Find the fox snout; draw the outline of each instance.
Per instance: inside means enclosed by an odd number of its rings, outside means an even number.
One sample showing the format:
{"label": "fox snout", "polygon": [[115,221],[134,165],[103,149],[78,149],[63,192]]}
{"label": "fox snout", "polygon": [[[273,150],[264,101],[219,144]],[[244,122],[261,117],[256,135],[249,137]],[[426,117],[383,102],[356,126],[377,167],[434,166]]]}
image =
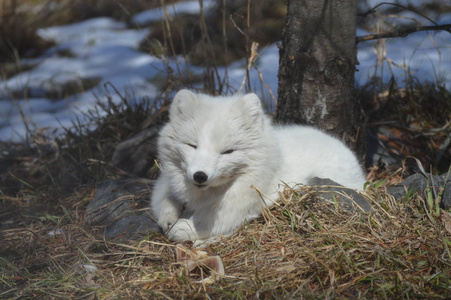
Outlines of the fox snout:
{"label": "fox snout", "polygon": [[208,176],[205,172],[201,171],[196,171],[192,176],[192,180],[194,180],[194,184],[198,189],[203,190],[207,189],[209,186],[209,184],[205,184],[207,181],[208,180]]}
{"label": "fox snout", "polygon": [[205,183],[208,179],[208,175],[204,172],[202,171],[198,171],[194,173],[193,178],[196,183],[201,184]]}

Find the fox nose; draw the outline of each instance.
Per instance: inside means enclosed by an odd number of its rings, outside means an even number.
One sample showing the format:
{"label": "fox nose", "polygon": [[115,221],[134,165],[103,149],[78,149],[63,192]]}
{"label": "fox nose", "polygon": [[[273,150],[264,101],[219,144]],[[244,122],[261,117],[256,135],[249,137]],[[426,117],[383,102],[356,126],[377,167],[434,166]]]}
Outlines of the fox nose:
{"label": "fox nose", "polygon": [[201,171],[196,171],[198,172],[194,173],[193,177],[194,181],[200,184],[201,184],[207,181],[208,177],[208,175]]}

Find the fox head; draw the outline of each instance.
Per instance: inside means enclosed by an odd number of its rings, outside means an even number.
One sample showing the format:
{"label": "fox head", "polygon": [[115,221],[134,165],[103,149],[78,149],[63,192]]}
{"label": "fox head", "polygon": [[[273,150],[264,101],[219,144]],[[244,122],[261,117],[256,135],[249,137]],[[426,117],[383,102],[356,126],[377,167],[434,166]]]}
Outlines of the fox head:
{"label": "fox head", "polygon": [[248,173],[256,161],[262,161],[262,150],[267,142],[265,134],[269,127],[269,122],[263,111],[260,100],[256,94],[238,95],[230,97],[214,97],[202,94],[196,94],[187,90],[181,90],[175,95],[170,110],[170,122],[163,128],[159,141],[159,155],[164,169],[167,167],[183,174],[186,184],[202,190],[230,183],[244,173]]}

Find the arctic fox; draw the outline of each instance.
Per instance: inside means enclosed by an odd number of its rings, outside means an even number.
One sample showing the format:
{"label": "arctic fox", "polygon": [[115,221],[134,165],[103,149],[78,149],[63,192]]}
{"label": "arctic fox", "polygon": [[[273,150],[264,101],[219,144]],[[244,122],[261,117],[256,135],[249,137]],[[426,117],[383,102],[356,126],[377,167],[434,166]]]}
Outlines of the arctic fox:
{"label": "arctic fox", "polygon": [[260,100],[256,94],[238,95],[230,97],[214,97],[203,94],[196,94],[188,90],[181,90],[175,96],[169,112],[170,120],[162,129],[158,142],[158,153],[162,169],[151,196],[151,209],[158,223],[167,234],[169,239],[174,241],[206,239],[220,235],[231,235],[246,221],[258,217],[263,205],[271,205],[278,197],[285,184],[307,183],[311,177],[329,178],[345,186],[361,190],[365,182],[365,177],[356,157],[342,142],[314,128],[302,126],[273,126],[263,111]]}

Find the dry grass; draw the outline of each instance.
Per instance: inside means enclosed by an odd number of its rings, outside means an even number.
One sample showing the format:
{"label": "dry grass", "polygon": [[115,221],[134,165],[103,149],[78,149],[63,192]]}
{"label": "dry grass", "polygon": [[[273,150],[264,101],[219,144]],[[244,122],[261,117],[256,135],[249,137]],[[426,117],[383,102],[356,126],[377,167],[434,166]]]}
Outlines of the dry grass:
{"label": "dry grass", "polygon": [[[52,147],[52,142],[36,143],[31,149],[26,145],[14,148],[0,143],[0,299],[30,299],[128,299],[155,298],[222,299],[350,298],[387,299],[420,298],[449,298],[451,267],[451,217],[448,211],[431,212],[425,195],[413,195],[396,201],[386,193],[384,184],[369,188],[365,196],[372,204],[373,210],[369,215],[344,211],[332,203],[327,203],[317,198],[312,190],[306,187],[286,192],[282,200],[263,217],[246,225],[235,234],[211,245],[210,251],[221,257],[225,266],[225,275],[212,284],[201,284],[194,278],[186,275],[175,258],[175,245],[160,235],[151,235],[141,240],[123,244],[102,240],[96,229],[86,226],[83,219],[86,205],[93,197],[96,183],[105,178],[118,176],[107,165],[116,144],[135,133],[162,120],[148,118],[155,110],[145,105],[134,109],[128,105],[117,107],[109,103],[103,110],[108,113],[105,118],[92,115],[92,124],[98,129],[87,133],[81,125],[67,135],[66,140],[55,140],[56,146]],[[425,134],[424,128],[434,129],[443,127],[447,121],[438,119],[434,107],[440,107],[444,117],[443,105],[431,106],[428,101],[436,98],[446,104],[450,92],[425,86],[426,91],[408,90],[401,95],[393,91],[386,97],[373,97],[375,109],[371,117],[376,120],[382,116],[413,116],[416,121],[424,121],[419,131]],[[424,135],[430,144],[447,151],[442,161],[449,161],[449,147],[444,147],[449,129],[449,125],[433,135]],[[402,120],[397,120],[402,127],[411,128]],[[411,108],[410,113],[405,113],[406,107]]]}
{"label": "dry grass", "polygon": [[358,90],[360,101],[367,117],[367,128],[375,130],[383,128],[390,132],[392,136],[380,135],[379,140],[383,142],[389,154],[397,160],[397,165],[393,164],[393,168],[403,167],[417,170],[415,160],[406,160],[406,157],[412,156],[418,158],[428,171],[432,170],[438,174],[442,174],[447,172],[451,163],[451,151],[450,142],[451,124],[449,116],[451,115],[451,93],[439,84],[421,83],[414,80],[405,88],[388,89],[378,93],[378,89],[370,86]]}
{"label": "dry grass", "polygon": [[[2,269],[0,297],[5,299],[28,298],[72,298],[95,299],[153,298],[224,299],[349,298],[393,299],[398,298],[449,298],[451,269],[450,214],[444,211],[437,218],[429,211],[422,195],[414,195],[407,199],[396,201],[386,194],[383,186],[367,190],[366,197],[372,202],[373,212],[369,214],[352,213],[317,198],[310,188],[303,187],[298,190],[286,191],[282,200],[263,217],[246,225],[235,234],[209,246],[209,250],[222,258],[225,266],[225,275],[212,284],[202,284],[184,273],[175,258],[175,246],[158,234],[127,244],[120,244],[99,239],[93,229],[83,226],[83,210],[93,191],[91,187],[80,188],[77,194],[58,200],[60,208],[31,217],[24,212],[51,195],[47,193],[30,195],[27,201],[22,198],[6,198],[21,216],[22,224],[2,231],[1,264]],[[49,235],[51,230],[61,230],[61,234]]]}

